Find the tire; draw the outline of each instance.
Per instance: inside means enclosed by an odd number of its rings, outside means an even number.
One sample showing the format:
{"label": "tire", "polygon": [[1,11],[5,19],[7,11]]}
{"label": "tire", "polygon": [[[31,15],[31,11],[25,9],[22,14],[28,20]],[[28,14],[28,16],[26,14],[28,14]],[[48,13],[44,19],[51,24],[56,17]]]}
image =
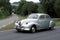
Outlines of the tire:
{"label": "tire", "polygon": [[31,31],[31,33],[35,33],[36,32],[36,28],[35,27],[31,27],[30,33]]}
{"label": "tire", "polygon": [[51,30],[52,30],[55,28],[53,27],[48,28]]}
{"label": "tire", "polygon": [[49,29],[52,30],[54,29],[55,24],[56,23],[52,22],[51,21]]}
{"label": "tire", "polygon": [[18,30],[17,28],[17,32],[20,32],[19,28]]}

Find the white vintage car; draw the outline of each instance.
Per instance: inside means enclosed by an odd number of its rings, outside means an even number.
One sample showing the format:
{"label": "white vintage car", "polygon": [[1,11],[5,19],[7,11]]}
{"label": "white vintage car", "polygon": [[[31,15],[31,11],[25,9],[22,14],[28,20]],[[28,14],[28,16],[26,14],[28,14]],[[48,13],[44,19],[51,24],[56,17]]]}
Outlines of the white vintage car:
{"label": "white vintage car", "polygon": [[54,21],[52,20],[48,14],[36,13],[34,13],[30,15],[25,19],[20,21],[15,22],[15,27],[14,27],[18,32],[21,31],[25,31],[36,32],[36,30],[45,29],[53,29],[55,25]]}

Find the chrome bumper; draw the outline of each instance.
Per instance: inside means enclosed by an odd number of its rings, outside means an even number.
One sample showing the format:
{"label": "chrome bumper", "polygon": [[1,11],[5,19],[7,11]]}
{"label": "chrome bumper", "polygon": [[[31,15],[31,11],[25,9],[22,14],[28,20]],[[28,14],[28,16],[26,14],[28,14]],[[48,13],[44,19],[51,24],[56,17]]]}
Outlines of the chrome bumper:
{"label": "chrome bumper", "polygon": [[31,28],[23,27],[15,26],[14,29],[18,29],[22,31],[25,30],[25,31],[29,31],[30,29]]}

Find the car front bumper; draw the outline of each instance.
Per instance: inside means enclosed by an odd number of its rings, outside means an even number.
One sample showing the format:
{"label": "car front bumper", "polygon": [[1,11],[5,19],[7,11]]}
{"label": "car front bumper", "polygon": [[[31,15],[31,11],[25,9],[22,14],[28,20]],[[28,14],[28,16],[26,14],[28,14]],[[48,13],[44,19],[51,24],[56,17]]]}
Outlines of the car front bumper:
{"label": "car front bumper", "polygon": [[18,29],[22,31],[30,31],[30,28],[28,27],[22,27],[16,26],[13,28],[17,30]]}

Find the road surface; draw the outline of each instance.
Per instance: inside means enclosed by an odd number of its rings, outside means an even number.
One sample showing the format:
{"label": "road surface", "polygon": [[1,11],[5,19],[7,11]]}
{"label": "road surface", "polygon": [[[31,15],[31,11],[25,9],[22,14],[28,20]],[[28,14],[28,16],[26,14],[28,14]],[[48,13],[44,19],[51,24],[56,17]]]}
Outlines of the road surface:
{"label": "road surface", "polygon": [[47,30],[43,31],[45,30],[41,30],[38,32],[34,33],[22,32],[17,33],[19,32],[15,32],[17,31],[13,29],[8,31],[0,31],[0,40],[60,40],[60,27],[57,27],[53,30]]}
{"label": "road surface", "polygon": [[2,20],[0,20],[0,28],[3,27],[4,27],[9,24],[18,19],[18,16],[14,14],[11,16],[12,17]]}

